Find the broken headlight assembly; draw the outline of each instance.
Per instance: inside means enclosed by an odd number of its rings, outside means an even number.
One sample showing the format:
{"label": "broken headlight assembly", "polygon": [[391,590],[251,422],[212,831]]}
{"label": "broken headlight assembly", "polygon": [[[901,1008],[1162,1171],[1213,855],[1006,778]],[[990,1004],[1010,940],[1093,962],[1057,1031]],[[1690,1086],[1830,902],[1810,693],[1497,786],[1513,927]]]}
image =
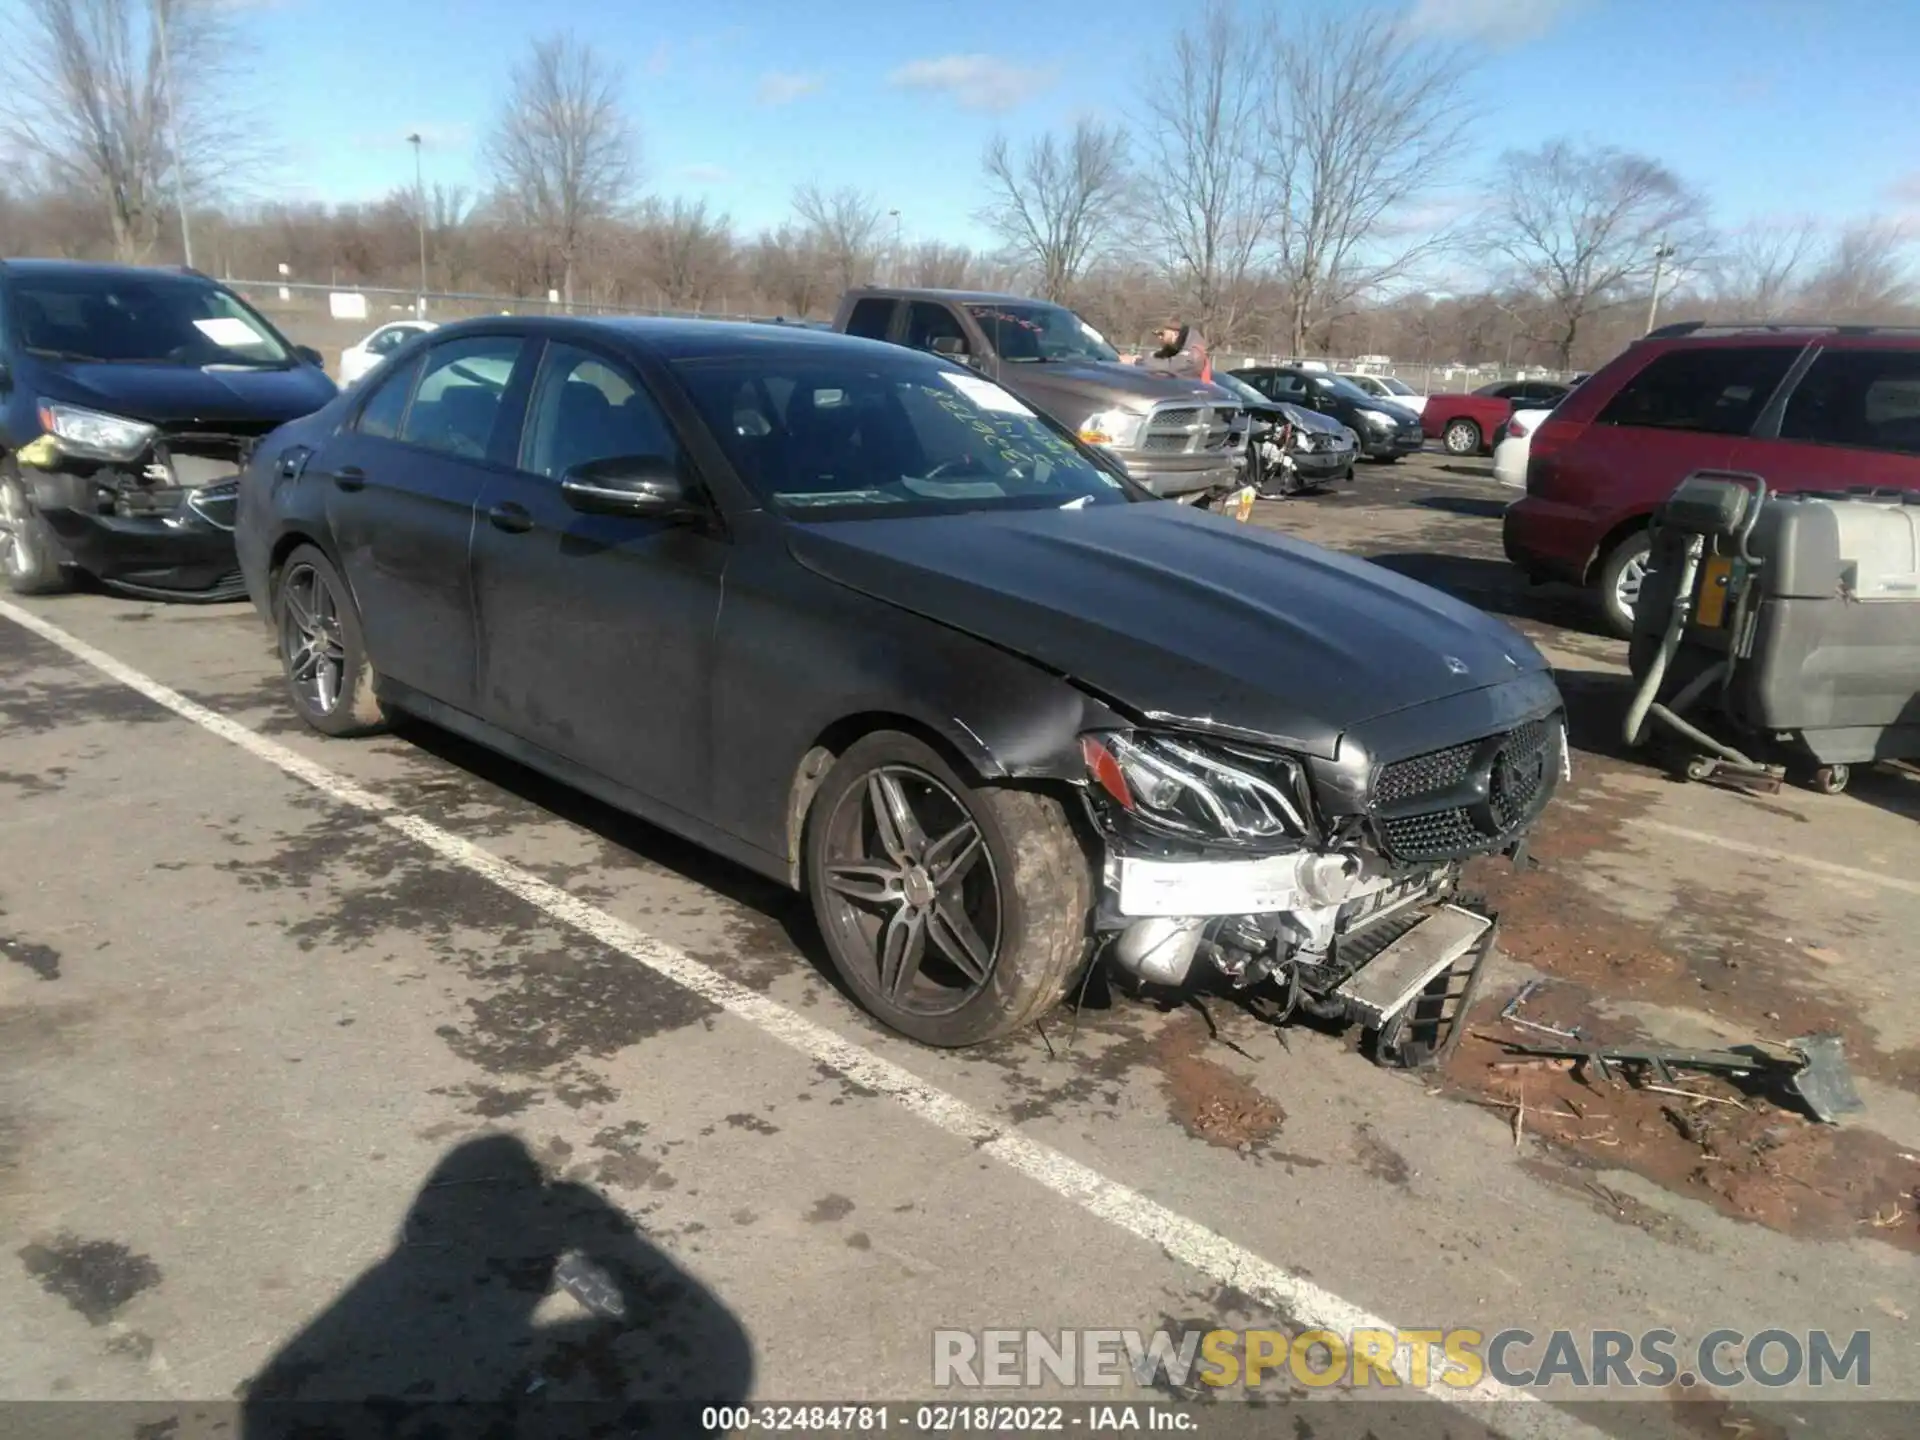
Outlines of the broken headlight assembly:
{"label": "broken headlight assembly", "polygon": [[65,403],[43,399],[38,402],[37,413],[42,429],[57,441],[61,451],[76,457],[123,463],[137,459],[155,439],[157,431],[153,425]]}
{"label": "broken headlight assembly", "polygon": [[1288,756],[1159,733],[1114,731],[1083,735],[1082,748],[1090,776],[1099,792],[1142,831],[1170,840],[1259,852],[1295,848],[1318,835],[1301,763]]}

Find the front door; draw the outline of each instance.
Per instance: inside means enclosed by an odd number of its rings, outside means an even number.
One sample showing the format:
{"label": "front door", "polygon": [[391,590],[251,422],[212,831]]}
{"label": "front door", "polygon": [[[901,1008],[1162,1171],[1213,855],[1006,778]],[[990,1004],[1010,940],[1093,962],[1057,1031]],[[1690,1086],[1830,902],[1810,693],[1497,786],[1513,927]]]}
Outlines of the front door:
{"label": "front door", "polygon": [[340,563],[357,603],[370,659],[378,672],[454,707],[472,711],[475,658],[474,617],[468,558],[475,507],[511,377],[524,343],[517,336],[474,336],[433,346],[413,363],[382,378],[352,421],[325,445],[314,463],[327,487],[327,512]]}
{"label": "front door", "polygon": [[492,474],[480,499],[472,553],[480,642],[480,713],[494,724],[620,785],[696,818],[707,814],[711,767],[711,657],[728,546],[716,525],[591,514],[574,511],[560,493],[560,480],[571,467],[599,458],[653,456],[687,464],[673,430],[637,375],[623,361],[571,343],[547,345],[529,399],[516,469]]}

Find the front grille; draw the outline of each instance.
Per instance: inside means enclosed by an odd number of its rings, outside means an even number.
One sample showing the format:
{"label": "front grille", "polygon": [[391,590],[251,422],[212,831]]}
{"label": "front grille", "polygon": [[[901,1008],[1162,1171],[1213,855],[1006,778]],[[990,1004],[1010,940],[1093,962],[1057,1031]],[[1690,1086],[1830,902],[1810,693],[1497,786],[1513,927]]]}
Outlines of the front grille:
{"label": "front grille", "polygon": [[1381,845],[1396,858],[1408,861],[1433,860],[1452,858],[1485,848],[1488,837],[1481,835],[1465,808],[1454,808],[1425,814],[1398,817],[1381,821]]}
{"label": "front grille", "polygon": [[1467,743],[1393,763],[1383,768],[1374,790],[1375,804],[1382,806],[1393,806],[1413,797],[1439,790],[1449,789],[1464,782],[1468,776],[1474,754],[1481,741]]}
{"label": "front grille", "polygon": [[1244,435],[1241,410],[1234,406],[1193,405],[1183,402],[1172,402],[1156,408],[1147,417],[1139,447],[1144,452],[1160,454],[1199,454],[1237,447]]}
{"label": "front grille", "polygon": [[1558,714],[1527,721],[1510,731],[1389,763],[1376,775],[1371,802],[1381,847],[1393,859],[1410,862],[1453,859],[1506,846],[1537,816],[1549,798],[1561,772],[1564,719]]}

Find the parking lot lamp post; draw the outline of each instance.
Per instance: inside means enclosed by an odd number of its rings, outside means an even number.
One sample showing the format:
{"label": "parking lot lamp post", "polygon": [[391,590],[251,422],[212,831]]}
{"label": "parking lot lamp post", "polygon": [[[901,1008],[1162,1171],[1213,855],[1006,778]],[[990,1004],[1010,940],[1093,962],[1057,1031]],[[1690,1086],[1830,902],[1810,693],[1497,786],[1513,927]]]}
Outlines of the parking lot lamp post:
{"label": "parking lot lamp post", "polygon": [[422,161],[422,137],[418,132],[407,136],[407,142],[414,148],[416,164],[416,203],[418,227],[419,257],[419,291],[417,303],[417,318],[424,319],[427,288],[427,260],[426,215]]}
{"label": "parking lot lamp post", "polygon": [[1654,265],[1650,298],[1645,332],[1650,334],[1656,323],[1665,262],[1675,255],[1675,250],[1663,239],[1656,247],[1654,254]]}
{"label": "parking lot lamp post", "polygon": [[166,20],[168,7],[174,0],[158,0],[153,9],[153,20],[161,70],[161,82],[165,97],[168,144],[172,152],[173,187],[181,235],[183,262],[190,270],[193,265],[189,220],[184,185],[184,158],[181,152],[177,122],[177,105],[167,39]]}

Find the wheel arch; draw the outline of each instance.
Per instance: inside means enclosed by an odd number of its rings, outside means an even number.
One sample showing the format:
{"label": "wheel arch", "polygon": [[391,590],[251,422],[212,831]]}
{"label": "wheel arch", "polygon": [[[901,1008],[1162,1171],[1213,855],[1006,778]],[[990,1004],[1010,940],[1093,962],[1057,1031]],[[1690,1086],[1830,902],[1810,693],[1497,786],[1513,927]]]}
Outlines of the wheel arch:
{"label": "wheel arch", "polygon": [[1597,583],[1599,569],[1613,549],[1630,535],[1648,528],[1652,511],[1641,511],[1629,515],[1615,523],[1602,537],[1590,553],[1583,568],[1582,585],[1590,586]]}

